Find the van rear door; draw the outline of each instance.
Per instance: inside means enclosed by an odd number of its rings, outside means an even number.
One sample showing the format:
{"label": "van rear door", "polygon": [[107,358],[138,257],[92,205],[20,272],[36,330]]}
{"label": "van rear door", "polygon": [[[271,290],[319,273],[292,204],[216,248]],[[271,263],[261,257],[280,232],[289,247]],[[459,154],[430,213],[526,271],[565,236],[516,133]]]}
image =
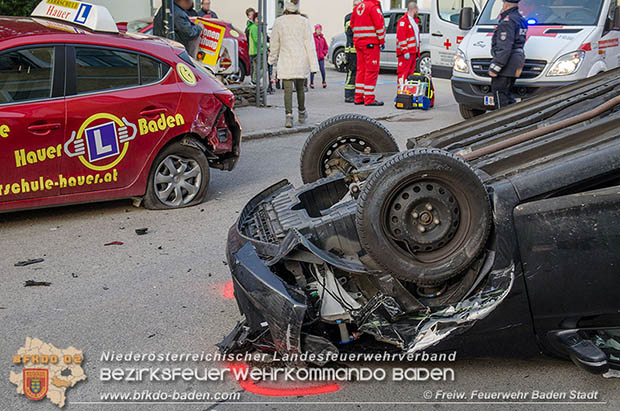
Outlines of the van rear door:
{"label": "van rear door", "polygon": [[457,49],[467,32],[459,29],[459,19],[461,10],[466,7],[471,7],[474,11],[474,21],[478,17],[480,8],[475,0],[432,0],[430,29],[431,35],[431,48],[432,72],[434,77],[449,79],[451,77],[454,57]]}

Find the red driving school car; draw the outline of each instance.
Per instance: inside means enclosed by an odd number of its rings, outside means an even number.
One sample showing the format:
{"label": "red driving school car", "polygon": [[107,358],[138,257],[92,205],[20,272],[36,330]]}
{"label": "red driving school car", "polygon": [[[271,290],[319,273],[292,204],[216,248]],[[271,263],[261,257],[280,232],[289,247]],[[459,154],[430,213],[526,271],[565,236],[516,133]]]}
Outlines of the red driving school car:
{"label": "red driving school car", "polygon": [[104,7],[76,1],[44,0],[35,8],[30,18],[0,16],[0,211],[124,198],[142,197],[147,208],[174,208],[193,205],[204,199],[209,181],[209,167],[232,171],[238,159],[242,128],[233,112],[234,95],[209,73],[195,64],[180,44],[162,38],[119,32],[110,14]]}

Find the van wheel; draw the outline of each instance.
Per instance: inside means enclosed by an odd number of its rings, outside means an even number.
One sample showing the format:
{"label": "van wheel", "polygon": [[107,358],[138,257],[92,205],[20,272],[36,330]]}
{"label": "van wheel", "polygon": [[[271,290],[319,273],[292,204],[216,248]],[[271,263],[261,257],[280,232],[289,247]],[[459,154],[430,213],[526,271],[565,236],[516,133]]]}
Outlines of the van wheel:
{"label": "van wheel", "polygon": [[348,145],[363,153],[395,153],[399,151],[398,146],[388,129],[377,121],[369,117],[357,114],[345,114],[333,117],[320,124],[310,135],[307,139],[302,150],[300,165],[302,180],[307,184],[326,177],[339,170],[338,156],[334,152],[339,148]]}
{"label": "van wheel", "polygon": [[186,207],[201,203],[205,199],[210,178],[210,171],[206,155],[200,149],[184,145],[179,142],[175,142],[166,147],[156,158],[150,172],[144,202],[145,207],[149,209],[170,209]]}
{"label": "van wheel", "polygon": [[463,273],[477,258],[483,250],[491,228],[491,215],[490,202],[485,187],[473,169],[460,158],[439,149],[414,149],[395,156],[370,175],[363,187],[358,202],[356,225],[362,247],[383,269],[399,279],[427,287],[437,286]]}
{"label": "van wheel", "polygon": [[485,113],[487,111],[471,108],[462,104],[459,104],[459,109],[461,116],[465,119],[471,119],[475,117],[479,116]]}

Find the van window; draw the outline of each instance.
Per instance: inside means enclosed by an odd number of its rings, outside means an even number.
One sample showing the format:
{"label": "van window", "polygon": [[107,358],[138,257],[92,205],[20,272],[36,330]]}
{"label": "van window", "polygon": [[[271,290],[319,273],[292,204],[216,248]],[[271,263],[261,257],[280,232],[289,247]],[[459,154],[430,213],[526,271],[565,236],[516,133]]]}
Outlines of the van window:
{"label": "van window", "polygon": [[[599,17],[604,4],[604,0],[522,0],[519,4],[519,9],[521,13],[528,21],[529,25],[563,25],[592,26],[598,24]],[[497,19],[502,9],[503,0],[488,0],[478,24],[487,25],[493,25],[498,23]]]}
{"label": "van window", "polygon": [[473,0],[438,0],[438,6],[437,11],[440,19],[456,25],[458,25],[459,21],[460,13],[461,9],[467,7],[472,8],[475,12],[477,9]]}
{"label": "van window", "polygon": [[23,48],[18,50],[10,51],[0,54],[0,104],[7,103],[21,102],[49,98],[51,98],[54,54],[54,47],[38,47],[34,48]]}

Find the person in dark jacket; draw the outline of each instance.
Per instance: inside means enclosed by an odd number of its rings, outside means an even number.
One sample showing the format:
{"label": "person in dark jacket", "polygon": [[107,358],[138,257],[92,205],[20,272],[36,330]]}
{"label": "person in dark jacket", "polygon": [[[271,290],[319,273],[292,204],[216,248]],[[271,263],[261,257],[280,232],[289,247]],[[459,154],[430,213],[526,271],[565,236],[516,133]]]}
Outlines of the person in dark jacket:
{"label": "person in dark jacket", "polygon": [[518,8],[518,0],[504,0],[504,6],[499,18],[499,23],[493,35],[491,53],[493,58],[489,70],[489,74],[492,78],[492,91],[495,97],[495,109],[500,109],[516,102],[511,90],[516,80],[521,74],[525,60],[524,47],[527,36],[527,22],[521,15]]}
{"label": "person in dark jacket", "polygon": [[187,9],[185,10],[188,16],[191,17],[197,17],[199,16],[197,11],[194,9],[193,4],[191,4],[189,9]]}
{"label": "person in dark jacket", "polygon": [[216,19],[218,18],[217,14],[213,11],[211,9],[211,0],[202,0],[201,5],[201,9],[197,13],[199,17],[203,17]]}
{"label": "person in dark jacket", "polygon": [[[183,44],[186,49],[191,54],[191,43],[193,44],[198,39],[202,32],[201,27],[191,22],[187,13],[186,10],[192,7],[192,0],[174,0],[174,27],[175,39],[179,42]],[[164,7],[161,7],[156,15],[154,19],[154,23],[153,34],[160,36],[165,36],[164,29]]]}
{"label": "person in dark jacket", "polygon": [[[350,22],[352,14],[351,12],[345,16],[344,25],[346,37],[345,54],[347,62],[347,76],[345,82],[345,103],[354,103],[355,89],[355,84],[357,72],[357,55],[353,39],[353,32],[350,26]],[[356,7],[362,0],[353,0],[353,7]]]}

